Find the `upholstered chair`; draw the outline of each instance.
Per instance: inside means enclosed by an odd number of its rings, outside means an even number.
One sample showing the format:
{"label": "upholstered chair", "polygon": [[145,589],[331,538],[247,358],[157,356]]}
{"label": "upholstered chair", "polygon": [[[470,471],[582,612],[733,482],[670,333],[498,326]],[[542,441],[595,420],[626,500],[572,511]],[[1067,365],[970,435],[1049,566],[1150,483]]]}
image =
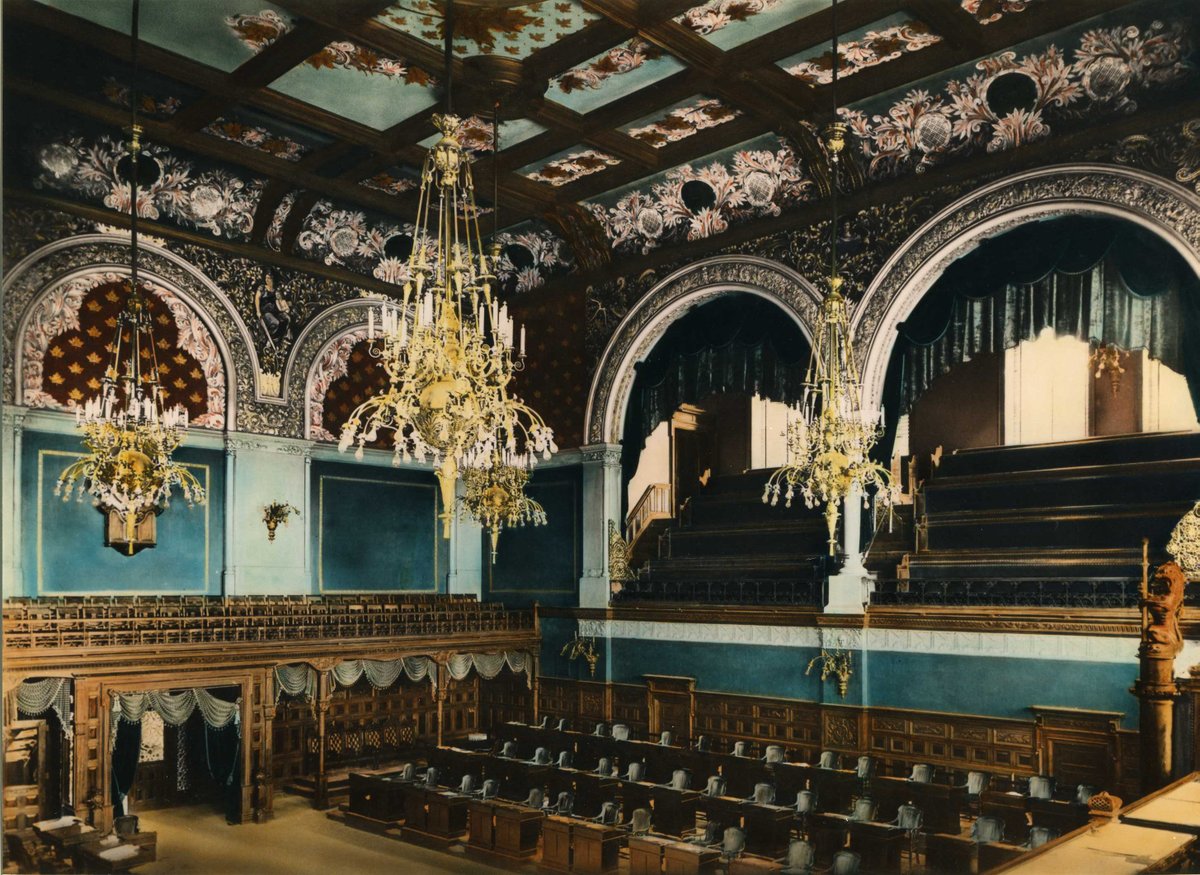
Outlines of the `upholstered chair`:
{"label": "upholstered chair", "polygon": [[696,845],[715,846],[721,843],[723,835],[723,828],[720,823],[714,820],[710,820],[706,822],[705,829],[702,833],[697,833],[686,840],[688,843]]}
{"label": "upholstered chair", "polygon": [[778,745],[768,745],[765,751],[764,762],[770,764],[781,763],[785,761],[784,749]]}
{"label": "upholstered chair", "polygon": [[999,818],[988,816],[984,816],[976,819],[972,825],[971,838],[978,843],[997,842],[1003,841],[1004,831],[1004,822]]}
{"label": "upholstered chair", "polygon": [[727,863],[739,856],[744,852],[746,841],[744,832],[738,827],[730,827],[725,830],[721,848],[721,859]]}
{"label": "upholstered chair", "polygon": [[837,753],[832,751],[822,751],[818,763],[818,768],[827,769],[837,769],[839,759]]}
{"label": "upholstered chair", "polygon": [[550,719],[549,715],[544,715],[541,721],[536,728],[544,729],[549,728],[549,723]]}
{"label": "upholstered chair", "polygon": [[550,761],[550,755],[546,748],[542,747],[538,747],[535,752],[533,759],[529,762],[536,765],[549,765]]}
{"label": "upholstered chair", "polygon": [[892,822],[892,826],[906,833],[908,841],[907,851],[909,860],[909,871],[912,871],[916,850],[916,841],[922,825],[923,818],[922,811],[912,804],[903,804],[899,806],[896,819]]}
{"label": "upholstered chair", "polygon": [[475,777],[470,774],[464,774],[461,779],[459,788],[459,792],[464,795],[471,795],[476,789]]}
{"label": "upholstered chair", "polygon": [[624,741],[630,739],[630,731],[628,726],[623,724],[616,724],[612,726],[611,733],[611,737],[615,740]]}
{"label": "upholstered chair", "polygon": [[558,768],[571,768],[571,753],[565,750],[560,752],[557,758],[556,764]]}
{"label": "upholstered chair", "polygon": [[713,775],[708,777],[705,788],[703,791],[704,796],[714,797],[725,796],[726,780],[722,777],[718,775]]}
{"label": "upholstered chair", "polygon": [[673,743],[673,734],[669,731],[664,731],[660,733],[660,738],[658,744],[661,746],[671,746]]}
{"label": "upholstered chair", "polygon": [[869,822],[874,820],[875,814],[876,806],[873,800],[867,797],[859,797],[855,802],[851,813],[849,819],[856,822]]}
{"label": "upholstered chair", "polygon": [[843,850],[834,855],[832,865],[829,871],[829,875],[856,875],[860,872],[861,858],[859,854],[847,850]]}
{"label": "upholstered chair", "polygon": [[558,794],[557,802],[554,807],[556,813],[562,816],[568,816],[572,814],[573,810],[573,794],[568,791],[563,791]]}
{"label": "upholstered chair", "polygon": [[964,788],[968,796],[975,797],[979,796],[988,786],[989,778],[987,773],[978,771],[968,771],[966,783]]}
{"label": "upholstered chair", "polygon": [[651,814],[649,810],[644,808],[638,808],[633,811],[631,817],[630,826],[631,832],[635,835],[644,835],[650,832],[651,826]]}
{"label": "upholstered chair", "polygon": [[410,782],[414,781],[416,776],[415,771],[415,765],[410,762],[403,764],[397,776],[397,780]]}
{"label": "upholstered chair", "polygon": [[518,749],[515,741],[506,741],[502,746],[500,756],[507,758],[516,758]]}
{"label": "upholstered chair", "polygon": [[436,767],[431,766],[426,769],[424,780],[425,785],[431,787],[438,786],[439,782],[439,774]]}
{"label": "upholstered chair", "polygon": [[599,760],[594,773],[604,776],[610,776],[612,772],[611,760],[607,757],[601,757]]}
{"label": "upholstered chair", "polygon": [[678,790],[686,790],[690,788],[691,775],[689,771],[682,769],[677,769],[672,772],[672,777],[668,785],[671,789]]}
{"label": "upholstered chair", "polygon": [[773,804],[775,797],[774,785],[767,783],[759,783],[755,785],[753,794],[749,801],[756,804]]}
{"label": "upholstered chair", "polygon": [[914,764],[912,772],[908,779],[910,781],[916,783],[928,784],[932,781],[933,767],[928,764]]}
{"label": "upholstered chair", "polygon": [[800,839],[793,839],[789,845],[784,867],[781,871],[784,875],[808,875],[812,873],[815,855],[814,847],[807,841]]}
{"label": "upholstered chair", "polygon": [[736,741],[731,752],[731,755],[737,757],[747,757],[746,748],[746,741]]}
{"label": "upholstered chair", "polygon": [[1034,826],[1030,830],[1028,840],[1025,847],[1031,850],[1035,849],[1058,837],[1059,833],[1056,831],[1044,826]]}
{"label": "upholstered chair", "polygon": [[528,807],[537,809],[541,809],[544,805],[544,794],[542,789],[535,787],[530,789],[529,793],[524,804]]}
{"label": "upholstered chair", "polygon": [[139,819],[137,815],[125,815],[114,818],[113,823],[113,829],[118,835],[123,837],[137,834],[139,831]]}
{"label": "upholstered chair", "polygon": [[494,779],[486,779],[483,783],[480,793],[481,798],[485,800],[493,798],[497,795],[499,787],[498,781]]}
{"label": "upholstered chair", "polygon": [[871,756],[860,756],[857,761],[856,770],[857,777],[862,780],[866,780],[872,777],[874,772],[874,762]]}
{"label": "upholstered chair", "polygon": [[643,780],[644,770],[644,763],[637,761],[633,761],[628,764],[627,772],[625,780],[632,782],[639,782]]}
{"label": "upholstered chair", "polygon": [[1073,801],[1077,805],[1088,806],[1089,801],[1096,792],[1093,786],[1082,784],[1077,785]]}
{"label": "upholstered chair", "polygon": [[802,790],[797,793],[795,805],[795,811],[800,815],[807,815],[816,812],[816,797],[814,792],[810,790]]}
{"label": "upholstered chair", "polygon": [[605,723],[601,722],[596,724],[593,733],[594,736],[600,737],[604,737],[606,734],[606,727]]}
{"label": "upholstered chair", "polygon": [[709,752],[711,747],[709,738],[704,735],[700,735],[696,740],[696,744],[695,746],[697,751],[705,753]]}
{"label": "upholstered chair", "polygon": [[1048,776],[1040,775],[1029,778],[1028,792],[1029,798],[1040,799],[1051,799],[1053,794],[1053,779]]}
{"label": "upholstered chair", "polygon": [[599,815],[594,819],[596,823],[607,825],[615,825],[619,823],[619,807],[617,803],[612,801],[606,801],[602,803]]}
{"label": "upholstered chair", "polygon": [[567,722],[565,718],[560,718],[555,727],[557,731],[565,731],[567,728]]}

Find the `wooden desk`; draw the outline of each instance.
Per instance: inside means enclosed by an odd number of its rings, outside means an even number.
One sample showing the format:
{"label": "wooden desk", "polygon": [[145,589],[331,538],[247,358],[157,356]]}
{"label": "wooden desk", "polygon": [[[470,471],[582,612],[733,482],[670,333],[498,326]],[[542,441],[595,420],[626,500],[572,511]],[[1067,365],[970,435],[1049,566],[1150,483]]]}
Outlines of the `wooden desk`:
{"label": "wooden desk", "polygon": [[978,873],[982,874],[1019,858],[1029,851],[1024,846],[997,842],[990,842],[979,845],[978,852]]}
{"label": "wooden desk", "polygon": [[[932,834],[926,837],[926,871],[951,875],[961,875],[972,871],[973,858],[976,850],[974,840],[956,835]],[[1062,870],[1064,874],[1073,870]]]}
{"label": "wooden desk", "polygon": [[384,776],[353,773],[348,775],[350,792],[349,811],[354,814],[381,822],[393,822],[402,820],[405,816],[403,787],[410,783],[392,780]]}
{"label": "wooden desk", "polygon": [[1004,840],[1016,844],[1022,843],[1027,840],[1028,834],[1027,797],[1021,794],[992,791],[985,791],[980,794],[980,815],[1000,818],[1005,824]]}
{"label": "wooden desk", "polygon": [[1120,817],[1121,821],[1134,825],[1163,829],[1200,835],[1200,772],[1192,774],[1169,785],[1122,810]]}
{"label": "wooden desk", "polygon": [[[82,844],[98,842],[103,836],[91,826],[81,822],[76,818],[76,823],[48,829],[40,827],[36,822],[33,827],[36,834],[65,858],[70,857],[76,847]],[[38,823],[48,823],[44,821]]]}
{"label": "wooden desk", "polygon": [[695,829],[697,805],[699,794],[689,790],[682,791],[656,785],[651,790],[651,799],[653,807],[653,821],[657,832],[674,837],[681,837]]}
{"label": "wooden desk", "polygon": [[542,865],[548,868],[560,871],[570,871],[572,863],[571,844],[571,835],[572,821],[567,818],[552,815],[545,818],[542,829],[543,837],[543,846]]}
{"label": "wooden desk", "polygon": [[663,871],[663,856],[665,846],[671,844],[669,840],[652,836],[630,836],[628,844],[630,863],[630,875],[660,875]]}
{"label": "wooden desk", "polygon": [[872,822],[849,822],[850,849],[861,856],[863,869],[870,871],[900,872],[900,851],[909,841],[907,833],[888,824]]}
{"label": "wooden desk", "polygon": [[774,859],[749,855],[744,855],[731,861],[728,868],[728,875],[759,875],[770,872],[780,872],[784,864]]}
{"label": "wooden desk", "polygon": [[829,866],[834,855],[845,847],[849,828],[849,821],[847,816],[816,813],[808,816],[806,829],[808,837],[814,847],[815,861],[822,866]]}
{"label": "wooden desk", "polygon": [[441,791],[429,790],[426,795],[427,818],[426,823],[426,831],[437,838],[451,839],[461,835],[467,830],[467,808],[470,798],[451,791]]}
{"label": "wooden desk", "polygon": [[876,817],[882,822],[894,820],[901,805],[911,803],[921,810],[923,817],[922,830],[926,832],[937,832],[956,835],[961,829],[961,815],[966,803],[965,790],[960,787],[931,783],[919,783],[900,778],[877,777],[872,779],[870,786],[870,795],[878,805]]}
{"label": "wooden desk", "polygon": [[[641,808],[651,811],[652,807],[651,802],[654,785],[647,782],[641,782],[619,781],[619,788],[624,819],[629,820],[634,810]],[[657,832],[662,832],[658,827],[657,821],[653,825]]]}
{"label": "wooden desk", "polygon": [[402,785],[401,791],[403,802],[404,819],[406,828],[422,831],[426,831],[427,819],[425,789],[423,785],[409,783]]}
{"label": "wooden desk", "polygon": [[664,847],[664,867],[665,875],[695,875],[716,863],[720,858],[720,851],[706,846],[679,842],[672,842]]}
{"label": "wooden desk", "polygon": [[1039,799],[1028,799],[1028,809],[1032,825],[1048,827],[1063,835],[1089,823],[1090,817],[1086,807],[1063,801]]}
{"label": "wooden desk", "polygon": [[494,807],[494,849],[496,853],[509,857],[520,859],[532,856],[537,852],[538,840],[542,830],[542,824],[545,817],[540,811],[523,806],[503,803],[496,803]]}
{"label": "wooden desk", "polygon": [[783,806],[743,803],[742,810],[747,852],[768,857],[780,857],[786,853],[795,814],[791,808]]}
{"label": "wooden desk", "polygon": [[597,875],[617,868],[621,843],[625,836],[623,831],[614,827],[578,820],[571,824],[571,843],[572,871]]}
{"label": "wooden desk", "polygon": [[495,830],[494,817],[495,805],[490,801],[472,799],[467,805],[468,819],[468,845],[474,849],[490,851],[494,849],[495,841]]}
{"label": "wooden desk", "polygon": [[721,796],[717,797],[701,794],[697,802],[697,809],[705,814],[706,821],[718,823],[723,828],[742,826],[742,807],[745,803],[745,799],[728,796]]}
{"label": "wooden desk", "polygon": [[1086,873],[1090,875],[1140,875],[1140,873],[1170,871],[1184,862],[1197,837],[1189,833],[1143,827],[1109,820],[1093,829],[1090,825],[1023,855],[993,871],[997,873],[1039,875],[1043,873]]}
{"label": "wooden desk", "polygon": [[[155,852],[147,847],[126,843],[122,843],[111,847],[103,847],[95,842],[78,846],[74,855],[75,865],[84,871],[105,873],[126,872],[137,866],[155,861]],[[116,860],[108,860],[102,855],[117,848],[135,848],[135,855]]]}

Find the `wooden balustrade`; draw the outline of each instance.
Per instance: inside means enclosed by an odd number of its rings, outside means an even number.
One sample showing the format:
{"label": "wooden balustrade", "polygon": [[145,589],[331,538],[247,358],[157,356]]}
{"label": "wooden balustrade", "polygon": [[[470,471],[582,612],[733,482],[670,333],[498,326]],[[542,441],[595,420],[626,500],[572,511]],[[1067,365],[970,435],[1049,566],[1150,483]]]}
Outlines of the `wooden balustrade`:
{"label": "wooden balustrade", "polygon": [[626,524],[625,539],[631,545],[635,543],[652,521],[662,519],[670,519],[673,515],[671,504],[671,485],[666,483],[653,483],[648,486],[628,516]]}

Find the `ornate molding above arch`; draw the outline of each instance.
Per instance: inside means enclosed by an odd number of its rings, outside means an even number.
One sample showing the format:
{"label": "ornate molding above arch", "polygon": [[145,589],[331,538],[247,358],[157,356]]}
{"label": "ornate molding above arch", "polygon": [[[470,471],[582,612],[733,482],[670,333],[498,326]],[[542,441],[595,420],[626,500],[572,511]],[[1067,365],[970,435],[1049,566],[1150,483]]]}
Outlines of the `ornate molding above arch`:
{"label": "ornate molding above arch", "polygon": [[807,338],[811,338],[811,326],[815,324],[820,295],[804,277],[785,265],[757,256],[727,255],[702,260],[676,271],[651,288],[630,310],[616,328],[601,357],[590,388],[585,416],[585,444],[620,443],[625,412],[635,377],[634,364],[645,359],[671,323],[696,306],[726,294],[740,292],[755,294],[775,302],[795,321]]}
{"label": "ornate molding above arch", "polygon": [[[5,344],[16,353],[4,359],[2,378],[3,401],[13,404],[18,399],[17,382],[21,365],[20,340],[28,320],[41,299],[65,283],[91,273],[128,275],[129,246],[127,240],[103,234],[87,234],[55,241],[37,250],[13,267],[4,278],[2,327]],[[191,307],[210,331],[221,352],[226,369],[226,429],[245,428],[243,418],[259,405],[255,391],[256,357],[247,328],[226,296],[199,270],[176,255],[149,243],[140,246],[140,270],[146,279],[175,294]]]}
{"label": "ornate molding above arch", "polygon": [[1166,239],[1200,274],[1200,198],[1185,188],[1145,171],[1109,165],[1082,164],[1040,168],[989,184],[957,200],[925,223],[892,255],[869,286],[854,313],[852,326],[862,366],[864,407],[877,409],[882,400],[884,380],[895,342],[897,326],[905,320],[948,266],[986,239],[1030,221],[1062,215],[1110,215],[1136,222]]}

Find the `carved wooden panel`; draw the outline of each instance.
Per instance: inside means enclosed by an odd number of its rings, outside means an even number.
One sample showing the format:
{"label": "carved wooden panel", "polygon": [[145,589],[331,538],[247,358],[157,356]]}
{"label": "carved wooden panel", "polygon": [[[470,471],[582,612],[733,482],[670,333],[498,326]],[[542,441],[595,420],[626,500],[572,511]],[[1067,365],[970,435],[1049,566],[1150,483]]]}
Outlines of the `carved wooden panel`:
{"label": "carved wooden panel", "polygon": [[1036,773],[1033,723],[992,718],[907,711],[871,709],[868,714],[869,752],[880,759],[883,774],[908,775],[914,763],[929,763],[946,770],[963,771],[978,770],[1010,775],[1026,775]]}
{"label": "carved wooden panel", "polygon": [[649,734],[649,713],[646,686],[640,685],[614,684],[612,692],[612,723],[628,725],[636,738],[646,739]]}
{"label": "carved wooden panel", "polygon": [[821,740],[819,713],[816,704],[758,697],[698,692],[695,696],[696,705],[695,734],[707,736],[713,749],[730,750],[737,741],[747,741],[758,752],[768,744],[781,744],[790,751],[789,757],[794,760],[813,761],[819,753]]}
{"label": "carved wooden panel", "polygon": [[525,674],[518,675],[503,670],[495,679],[479,684],[479,720],[481,729],[488,731],[509,721],[529,722],[532,718],[533,692],[528,685]]}

